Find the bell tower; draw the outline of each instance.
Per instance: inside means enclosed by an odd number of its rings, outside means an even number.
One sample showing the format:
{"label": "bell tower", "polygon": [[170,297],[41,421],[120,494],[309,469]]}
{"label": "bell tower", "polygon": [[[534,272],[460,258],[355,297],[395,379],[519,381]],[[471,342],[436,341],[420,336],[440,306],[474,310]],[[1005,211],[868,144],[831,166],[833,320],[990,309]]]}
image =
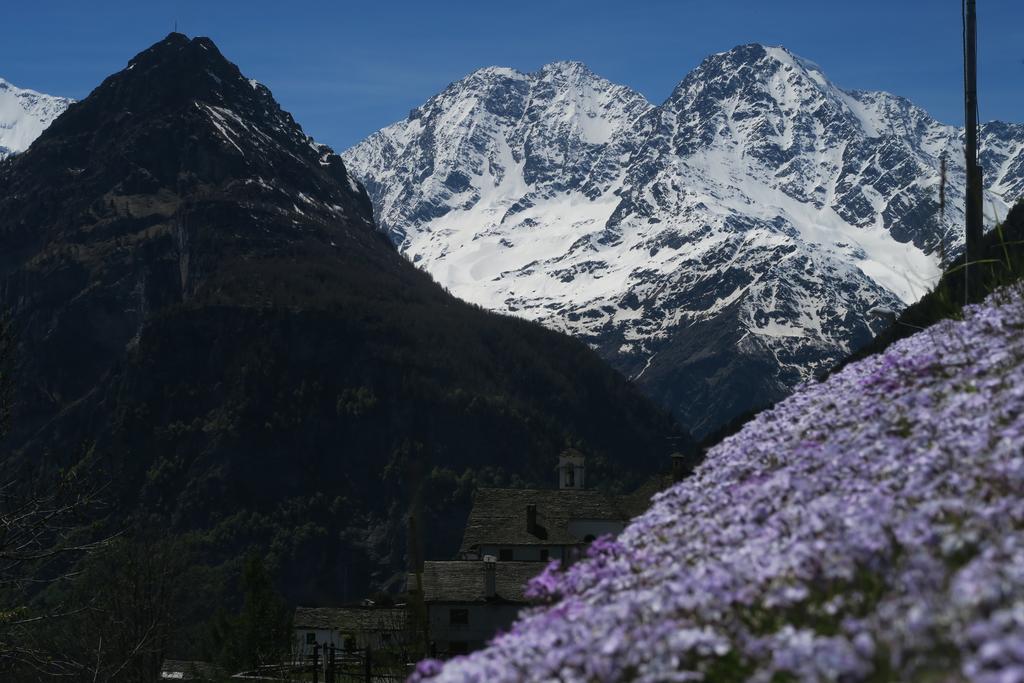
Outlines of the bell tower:
{"label": "bell tower", "polygon": [[569,448],[560,454],[557,468],[560,490],[581,490],[585,488],[585,456],[577,450]]}

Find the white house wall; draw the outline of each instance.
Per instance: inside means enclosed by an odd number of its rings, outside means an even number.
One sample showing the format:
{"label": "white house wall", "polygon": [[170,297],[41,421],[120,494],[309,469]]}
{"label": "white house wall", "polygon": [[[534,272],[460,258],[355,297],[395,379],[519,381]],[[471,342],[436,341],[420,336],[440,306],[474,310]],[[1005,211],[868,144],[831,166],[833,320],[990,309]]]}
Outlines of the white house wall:
{"label": "white house wall", "polygon": [[321,646],[321,655],[323,651],[322,646],[327,644],[328,648],[333,644],[337,650],[343,648],[343,636],[337,631],[323,629],[303,628],[295,628],[295,634],[297,659],[312,659],[314,644],[307,644],[306,639],[308,633],[314,633],[316,637],[316,645]]}
{"label": "white house wall", "polygon": [[[428,605],[429,636],[439,653],[445,654],[451,651],[451,642],[465,642],[471,649],[480,647],[488,641],[500,630],[507,630],[515,620],[522,607],[517,605],[497,604],[437,603]],[[462,625],[449,624],[451,609],[468,609],[468,624]]]}

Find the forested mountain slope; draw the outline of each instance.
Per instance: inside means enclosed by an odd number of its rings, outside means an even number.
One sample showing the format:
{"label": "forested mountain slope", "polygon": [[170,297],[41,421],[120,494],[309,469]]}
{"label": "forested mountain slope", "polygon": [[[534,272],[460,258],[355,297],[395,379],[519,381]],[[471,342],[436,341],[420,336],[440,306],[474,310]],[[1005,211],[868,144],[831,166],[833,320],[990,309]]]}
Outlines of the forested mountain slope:
{"label": "forested mountain slope", "polygon": [[513,481],[548,482],[559,451],[571,444],[589,454],[593,481],[624,485],[662,467],[674,423],[581,343],[528,322],[487,312],[457,300],[403,258],[374,226],[369,199],[338,156],[309,138],[263,86],[244,77],[208,39],[173,34],[140,54],[54,122],[29,151],[0,163],[0,306],[9,311],[18,346],[12,431],[4,449],[4,467],[74,468],[86,479],[104,484],[113,526],[199,533],[210,562],[233,560],[250,548],[268,558],[289,598],[310,603],[362,598],[370,588],[384,586],[404,568],[406,514],[416,510],[429,558],[454,553],[473,485]]}

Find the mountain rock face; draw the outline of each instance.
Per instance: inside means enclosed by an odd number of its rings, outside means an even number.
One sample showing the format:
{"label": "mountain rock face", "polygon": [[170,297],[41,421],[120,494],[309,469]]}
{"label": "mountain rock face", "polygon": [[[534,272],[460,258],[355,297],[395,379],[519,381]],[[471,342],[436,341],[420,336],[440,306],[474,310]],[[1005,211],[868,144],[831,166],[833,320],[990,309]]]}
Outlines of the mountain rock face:
{"label": "mountain rock face", "polygon": [[[493,310],[512,313],[583,339],[700,435],[738,415],[772,402],[872,337],[879,309],[897,310],[921,296],[940,274],[942,255],[959,249],[964,179],[961,130],[938,123],[905,99],[884,93],[841,90],[816,66],[782,48],[748,45],[710,57],[680,83],[666,102],[656,108],[635,92],[602,79],[577,63],[555,63],[531,75],[494,67],[475,72],[342,155],[371,195],[379,225],[403,252],[460,297]],[[1024,191],[1024,126],[991,122],[982,131],[989,220],[1003,214]],[[939,215],[939,177],[943,156],[948,167],[947,206]]]}
{"label": "mountain rock face", "polygon": [[170,34],[69,109],[26,151],[0,163],[0,306],[9,310],[19,347],[14,372],[16,400],[4,467],[50,464],[105,482],[116,529],[135,524],[169,533],[196,532],[207,559],[227,562],[254,548],[278,570],[289,598],[307,603],[361,599],[371,587],[385,587],[404,570],[406,515],[415,511],[428,558],[453,556],[474,486],[515,481],[548,484],[558,453],[570,444],[588,453],[594,480],[627,484],[661,468],[674,424],[582,343],[529,322],[484,311],[454,298],[402,257],[374,224],[370,199],[336,154],[311,140],[262,85],[245,78],[207,39]]}
{"label": "mountain rock face", "polygon": [[0,78],[0,160],[23,151],[51,124],[54,119],[64,112],[73,101],[67,98],[52,96],[25,89],[21,89]]}

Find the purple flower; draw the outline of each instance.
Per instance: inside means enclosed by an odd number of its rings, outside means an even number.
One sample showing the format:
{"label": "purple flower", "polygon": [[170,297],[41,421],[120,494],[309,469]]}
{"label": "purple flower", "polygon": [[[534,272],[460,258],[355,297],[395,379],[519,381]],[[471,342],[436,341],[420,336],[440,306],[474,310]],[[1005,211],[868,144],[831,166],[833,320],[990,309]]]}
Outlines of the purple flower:
{"label": "purple flower", "polygon": [[535,602],[552,602],[561,597],[561,593],[563,576],[560,571],[560,560],[551,560],[540,574],[529,580],[524,591],[524,596],[529,600]]}
{"label": "purple flower", "polygon": [[963,321],[945,321],[895,344],[884,353],[850,365],[820,384],[808,384],[713,449],[692,477],[655,496],[649,509],[618,537],[595,540],[585,559],[563,570],[554,562],[528,584],[527,595],[545,605],[524,611],[515,625],[483,651],[414,673],[413,680],[510,682],[523,680],[670,681],[737,679],[767,682],[780,675],[803,681],[859,681],[882,676],[902,680],[1024,681],[1024,384],[1024,300],[1020,286],[996,293],[983,305],[967,307]]}
{"label": "purple flower", "polygon": [[443,663],[435,659],[426,659],[417,663],[413,674],[409,679],[410,683],[415,683],[433,678],[440,674],[443,668]]}

